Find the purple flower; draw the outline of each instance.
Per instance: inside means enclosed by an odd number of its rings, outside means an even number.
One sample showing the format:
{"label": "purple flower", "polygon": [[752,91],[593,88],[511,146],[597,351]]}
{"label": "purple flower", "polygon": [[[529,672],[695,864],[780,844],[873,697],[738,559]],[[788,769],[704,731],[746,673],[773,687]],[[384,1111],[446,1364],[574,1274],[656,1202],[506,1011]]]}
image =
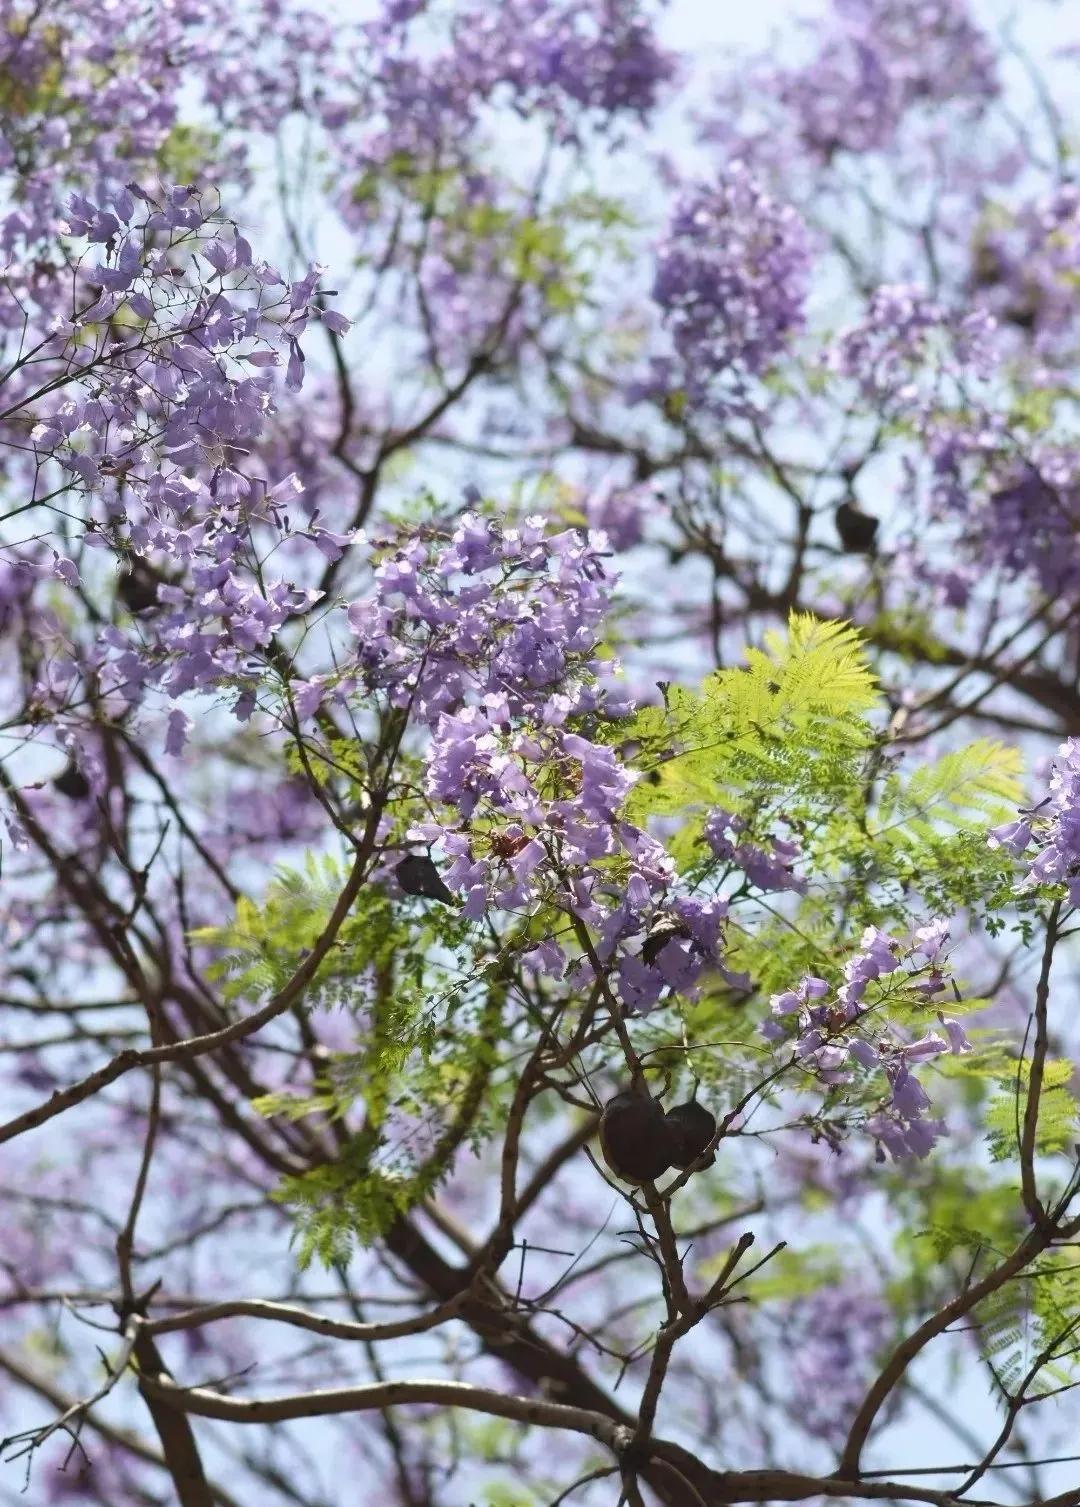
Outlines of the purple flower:
{"label": "purple flower", "polygon": [[559,944],[549,938],[534,947],[523,955],[523,964],[532,970],[546,974],[557,979],[561,978],[565,975],[567,963],[565,954]]}
{"label": "purple flower", "polygon": [[662,510],[662,502],[653,488],[633,487],[629,488],[601,489],[591,494],[585,501],[584,512],[591,528],[603,531],[616,551],[623,552],[642,542],[648,517]]}
{"label": "purple flower", "polygon": [[823,998],[828,992],[829,986],[826,980],[810,975],[806,975],[795,990],[772,995],[770,1002],[773,1013],[779,1015],[798,1013],[806,1007],[810,1000]]}
{"label": "purple flower", "polygon": [[771,197],[744,161],[733,160],[715,184],[700,184],[686,190],[676,205],[666,237],[659,248],[653,294],[682,365],[681,381],[692,401],[724,405],[740,395],[746,377],[763,375],[782,353],[791,337],[801,329],[811,262],[809,235],[795,210]]}
{"label": "purple flower", "polygon": [[[851,1061],[868,1072],[881,1072],[889,1086],[888,1105],[871,1115],[866,1125],[870,1135],[895,1156],[925,1155],[945,1126],[925,1119],[931,1101],[909,1065],[950,1051],[963,1052],[967,1039],[955,1024],[940,1017],[945,1034],[929,1032],[911,1043],[901,1040],[879,1003],[871,1010],[861,1004],[868,982],[899,970],[899,942],[872,925],[862,935],[859,951],[846,961],[843,970],[845,982],[837,991],[835,1005],[824,1003],[830,989],[826,980],[808,974],[795,989],[771,996],[771,1016],[759,1029],[768,1041],[792,1043],[799,1064],[825,1086],[849,1082]],[[944,943],[947,928],[939,921],[922,928],[924,945],[934,951]],[[917,972],[908,977],[907,988],[917,990],[921,987]]]}
{"label": "purple flower", "polygon": [[[890,1073],[892,1084],[892,1108],[904,1119],[913,1121],[919,1118],[930,1106],[930,1099],[917,1079],[905,1065],[901,1064]],[[940,1049],[944,1050],[944,1042]]]}
{"label": "purple flower", "polygon": [[954,100],[978,111],[999,92],[993,48],[987,35],[974,23],[967,0],[833,0],[834,27],[825,27],[825,39],[815,56],[803,67],[772,69],[760,80],[759,87],[777,96],[790,114],[807,150],[827,163],[839,152],[864,153],[891,147],[906,116],[918,108]]}
{"label": "purple flower", "polygon": [[895,970],[900,965],[896,955],[900,944],[876,928],[868,926],[861,940],[861,950],[846,962],[843,970],[845,982],[838,992],[838,999],[852,1018],[857,1014],[868,982]]}
{"label": "purple flower", "polygon": [[718,858],[727,859],[734,856],[736,844],[728,834],[736,834],[745,828],[745,822],[740,818],[722,809],[715,809],[709,813],[705,820],[703,834],[706,842]]}
{"label": "purple flower", "polygon": [[302,388],[304,376],[304,356],[296,339],[290,339],[289,343],[290,351],[287,367],[286,380],[286,386],[290,391],[297,392]]}
{"label": "purple flower", "polygon": [[1032,840],[1032,828],[1030,822],[1018,819],[990,829],[988,844],[991,848],[1003,847],[1014,856],[1019,856],[1029,847]]}
{"label": "purple flower", "polygon": [[167,729],[165,743],[165,752],[170,755],[179,757],[182,753],[193,724],[191,719],[180,708],[175,708],[169,715],[167,722]]}
{"label": "purple flower", "polygon": [[852,1036],[848,1041],[848,1049],[852,1057],[863,1067],[867,1069],[874,1069],[880,1064],[881,1056],[880,1051],[869,1042],[857,1036]]}
{"label": "purple flower", "polygon": [[942,1036],[932,1033],[928,1033],[921,1038],[900,1048],[900,1053],[906,1061],[919,1061],[931,1058],[949,1050],[949,1041]]}
{"label": "purple flower", "polygon": [[951,1052],[955,1055],[969,1053],[972,1049],[971,1045],[964,1030],[958,1021],[939,1014],[939,1019],[947,1035]]}
{"label": "purple flower", "polygon": [[687,943],[680,940],[671,940],[664,945],[657,955],[655,965],[668,985],[678,992],[685,992],[693,986],[701,972],[700,954]]}
{"label": "purple flower", "polygon": [[990,847],[1003,846],[1017,856],[1025,852],[1033,840],[1039,848],[1022,882],[1021,889],[1041,884],[1064,884],[1071,904],[1080,904],[1080,738],[1071,738],[1059,746],[1059,756],[1052,764],[1047,798],[1030,817],[991,830],[988,840]]}
{"label": "purple flower", "polygon": [[658,1001],[666,986],[663,976],[657,968],[646,965],[637,957],[623,957],[618,969],[617,986],[620,997],[628,1010],[637,1013],[646,1012]]}
{"label": "purple flower", "polygon": [[604,746],[592,744],[577,735],[567,734],[562,737],[562,751],[581,763],[581,784],[576,803],[587,813],[607,817],[619,808],[637,778],[634,773],[620,766],[613,750]]}
{"label": "purple flower", "polygon": [[773,839],[768,850],[749,842],[735,840],[747,827],[745,819],[719,808],[709,812],[704,822],[703,835],[706,843],[718,858],[730,860],[744,872],[749,883],[762,891],[805,890],[805,881],[794,874],[793,863],[802,854],[797,844],[783,839]]}
{"label": "purple flower", "polygon": [[896,941],[878,928],[872,926],[866,928],[861,939],[858,967],[860,977],[873,978],[890,973],[899,967],[898,953],[899,945]]}
{"label": "purple flower", "polygon": [[53,551],[54,559],[53,572],[56,577],[69,587],[78,590],[80,582],[77,568],[72,560]]}
{"label": "purple flower", "polygon": [[933,1148],[938,1138],[945,1133],[944,1121],[920,1119],[910,1121],[894,1111],[881,1111],[869,1118],[866,1123],[866,1131],[878,1142],[878,1159],[884,1159],[884,1154],[887,1150],[895,1162],[913,1158],[924,1159]]}
{"label": "purple flower", "polygon": [[936,960],[949,935],[949,923],[944,919],[939,919],[915,930],[913,937],[913,950],[931,961]]}

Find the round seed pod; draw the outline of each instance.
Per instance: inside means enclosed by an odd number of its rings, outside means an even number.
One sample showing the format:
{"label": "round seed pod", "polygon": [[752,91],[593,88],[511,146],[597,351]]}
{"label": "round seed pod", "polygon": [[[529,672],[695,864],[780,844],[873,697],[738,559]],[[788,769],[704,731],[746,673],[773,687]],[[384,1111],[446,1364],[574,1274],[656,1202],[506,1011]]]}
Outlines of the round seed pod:
{"label": "round seed pod", "polygon": [[836,508],[835,515],[836,528],[843,548],[850,553],[873,554],[879,525],[877,517],[865,512],[853,500],[845,500]]}
{"label": "round seed pod", "polygon": [[[700,1156],[716,1132],[717,1124],[715,1115],[694,1100],[671,1108],[666,1115],[667,1124],[674,1130],[676,1144],[671,1159],[673,1165],[684,1170]],[[703,1167],[711,1166],[715,1161],[715,1155],[710,1155]]]}
{"label": "round seed pod", "polygon": [[637,1184],[653,1181],[672,1166],[672,1153],[679,1150],[678,1131],[667,1119],[659,1102],[643,1091],[624,1090],[605,1103],[599,1127],[600,1145],[605,1162],[616,1177],[625,1182]]}
{"label": "round seed pod", "polygon": [[653,923],[646,935],[641,951],[642,960],[649,965],[654,965],[661,951],[671,940],[691,940],[691,934],[687,927],[675,916],[662,916]]}
{"label": "round seed pod", "polygon": [[447,905],[453,905],[455,901],[453,894],[444,883],[434,862],[427,855],[410,855],[397,864],[394,871],[395,877],[402,890],[408,895],[436,900]]}
{"label": "round seed pod", "polygon": [[53,781],[54,788],[60,793],[73,800],[85,800],[91,793],[91,787],[85,776],[74,762],[70,762],[65,768]]}
{"label": "round seed pod", "polygon": [[154,570],[141,558],[135,557],[131,562],[121,568],[117,589],[117,594],[129,612],[135,615],[148,611],[156,607],[160,579]]}

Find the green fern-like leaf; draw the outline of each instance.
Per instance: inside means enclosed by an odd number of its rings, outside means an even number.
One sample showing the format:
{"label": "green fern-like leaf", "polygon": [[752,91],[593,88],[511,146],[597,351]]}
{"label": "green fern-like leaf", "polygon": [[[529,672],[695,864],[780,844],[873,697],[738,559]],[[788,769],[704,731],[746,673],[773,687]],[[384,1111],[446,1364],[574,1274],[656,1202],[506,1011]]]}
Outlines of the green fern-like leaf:
{"label": "green fern-like leaf", "polygon": [[[1035,1148],[1037,1155],[1048,1155],[1067,1151],[1078,1138],[1078,1105],[1070,1086],[1075,1070],[1073,1062],[1061,1059],[1052,1059],[1045,1062],[1039,1100],[1039,1112]],[[1018,1079],[1004,1084],[1001,1091],[991,1102],[987,1109],[986,1122],[992,1158],[996,1161],[1007,1160],[1017,1154],[1017,1125],[1023,1123],[1030,1079],[1030,1061],[1019,1063]]]}
{"label": "green fern-like leaf", "polygon": [[876,842],[911,844],[912,840],[932,841],[945,830],[954,830],[977,823],[983,827],[1006,818],[1021,798],[1022,757],[1019,750],[982,738],[962,748],[944,754],[932,764],[922,765],[905,779],[895,770],[885,781],[878,816],[872,831]]}
{"label": "green fern-like leaf", "polygon": [[721,670],[707,678],[699,692],[671,689],[665,708],[647,708],[619,730],[624,737],[641,744],[645,775],[629,799],[628,816],[641,822],[653,814],[680,814],[690,807],[751,802],[762,789],[794,799],[800,792],[817,794],[851,784],[860,759],[875,737],[867,716],[880,700],[856,630],[844,623],[824,622],[803,614],[792,614],[786,638],[775,631],[766,635],[766,648],[748,650],[746,667]]}

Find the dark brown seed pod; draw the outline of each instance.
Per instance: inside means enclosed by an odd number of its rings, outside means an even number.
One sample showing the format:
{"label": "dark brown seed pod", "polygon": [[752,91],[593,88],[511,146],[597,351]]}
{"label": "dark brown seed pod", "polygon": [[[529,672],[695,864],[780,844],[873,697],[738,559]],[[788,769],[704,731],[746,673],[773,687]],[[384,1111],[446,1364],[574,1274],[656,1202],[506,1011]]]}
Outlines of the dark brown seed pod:
{"label": "dark brown seed pod", "polygon": [[515,856],[528,844],[529,838],[523,833],[516,834],[496,834],[491,839],[491,851],[497,858],[508,859]]}
{"label": "dark brown seed pod", "polygon": [[874,554],[879,523],[877,517],[865,512],[852,500],[845,500],[836,508],[835,517],[836,528],[843,548],[850,553]]}
{"label": "dark brown seed pod", "polygon": [[[675,1106],[666,1114],[666,1121],[675,1131],[676,1147],[671,1157],[672,1165],[684,1170],[700,1156],[716,1132],[717,1124],[715,1116],[703,1106],[695,1101],[689,1101],[683,1104]],[[703,1167],[711,1166],[715,1161],[714,1153],[703,1163]]]}
{"label": "dark brown seed pod", "polygon": [[136,557],[120,569],[117,593],[127,610],[134,615],[151,610],[158,605],[158,590],[161,580],[155,571],[141,558]]}
{"label": "dark brown seed pod", "polygon": [[85,800],[91,793],[91,787],[85,776],[74,762],[70,762],[66,767],[53,781],[54,788],[60,793],[73,800]]}
{"label": "dark brown seed pod", "polygon": [[668,1123],[660,1103],[645,1092],[624,1090],[605,1103],[599,1126],[600,1145],[605,1162],[616,1177],[625,1182],[637,1184],[653,1181],[672,1166],[672,1152],[678,1150],[680,1145],[677,1129]]}
{"label": "dark brown seed pod", "polygon": [[1032,296],[1017,301],[1009,306],[1005,311],[1003,317],[1005,321],[1024,331],[1029,332],[1034,329],[1039,320],[1040,314],[1040,304],[1036,297]]}
{"label": "dark brown seed pod", "polygon": [[441,878],[437,869],[430,857],[423,855],[410,855],[401,861],[394,870],[398,884],[406,894],[439,901],[450,906],[456,903],[454,897]]}
{"label": "dark brown seed pod", "polygon": [[648,965],[652,966],[663,949],[671,940],[690,940],[691,934],[684,924],[674,917],[662,916],[653,923],[645,937],[641,952],[642,960]]}

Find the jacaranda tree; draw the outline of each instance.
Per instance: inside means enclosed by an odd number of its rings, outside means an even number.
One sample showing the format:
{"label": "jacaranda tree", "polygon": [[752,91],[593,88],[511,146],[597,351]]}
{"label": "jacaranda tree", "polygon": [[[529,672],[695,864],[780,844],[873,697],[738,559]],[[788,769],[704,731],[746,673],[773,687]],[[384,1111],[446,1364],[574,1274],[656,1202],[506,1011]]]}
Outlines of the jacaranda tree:
{"label": "jacaranda tree", "polygon": [[[762,57],[676,57],[651,0],[397,0],[308,10],[297,0],[0,0],[0,682],[1,686],[0,1355],[4,1501],[200,1507],[534,1507],[881,1499],[902,1503],[1080,1503],[1076,1457],[1080,1202],[1075,950],[1080,888],[1080,209],[1076,15],[1038,0],[999,26],[975,0],[830,0]],[[1027,44],[1031,18],[1058,23],[1055,46]]]}

